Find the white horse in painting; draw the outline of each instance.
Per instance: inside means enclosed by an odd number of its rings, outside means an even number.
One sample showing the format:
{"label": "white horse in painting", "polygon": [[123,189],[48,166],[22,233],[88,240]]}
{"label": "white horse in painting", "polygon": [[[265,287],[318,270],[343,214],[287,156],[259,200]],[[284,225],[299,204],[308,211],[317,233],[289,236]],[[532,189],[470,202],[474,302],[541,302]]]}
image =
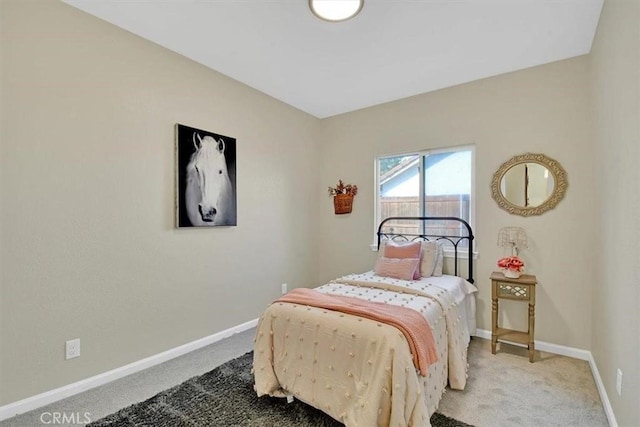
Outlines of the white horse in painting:
{"label": "white horse in painting", "polygon": [[201,137],[195,131],[192,138],[195,149],[186,168],[186,180],[185,203],[188,218],[193,226],[235,225],[235,210],[232,185],[228,173],[225,157],[225,144],[223,139],[216,140],[210,136]]}

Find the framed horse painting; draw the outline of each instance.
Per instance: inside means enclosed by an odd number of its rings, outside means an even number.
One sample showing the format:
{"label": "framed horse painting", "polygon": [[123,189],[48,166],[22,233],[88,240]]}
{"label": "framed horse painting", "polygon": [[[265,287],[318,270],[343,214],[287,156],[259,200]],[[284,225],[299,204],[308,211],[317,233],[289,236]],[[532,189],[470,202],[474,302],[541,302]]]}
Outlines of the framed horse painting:
{"label": "framed horse painting", "polygon": [[236,175],[236,139],[226,136],[182,125],[176,123],[176,182],[177,188],[176,195],[177,227],[198,227],[237,226]]}

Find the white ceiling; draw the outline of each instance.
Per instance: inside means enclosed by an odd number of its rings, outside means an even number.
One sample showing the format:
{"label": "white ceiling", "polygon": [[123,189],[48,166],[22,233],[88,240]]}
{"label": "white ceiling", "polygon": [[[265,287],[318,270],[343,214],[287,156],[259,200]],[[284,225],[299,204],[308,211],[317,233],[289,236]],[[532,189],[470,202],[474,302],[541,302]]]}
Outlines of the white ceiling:
{"label": "white ceiling", "polygon": [[366,0],[363,10],[356,18],[340,23],[331,23],[319,20],[310,12],[307,0],[62,0],[67,3],[200,63],[319,118],[323,118],[479,79],[589,53],[604,0]]}

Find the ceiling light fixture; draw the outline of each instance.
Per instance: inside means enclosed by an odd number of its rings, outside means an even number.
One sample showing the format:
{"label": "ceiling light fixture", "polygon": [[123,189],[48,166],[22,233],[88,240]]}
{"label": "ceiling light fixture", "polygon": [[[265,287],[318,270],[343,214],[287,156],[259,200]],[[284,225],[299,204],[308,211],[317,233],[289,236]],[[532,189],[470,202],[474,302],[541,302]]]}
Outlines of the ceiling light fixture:
{"label": "ceiling light fixture", "polygon": [[309,6],[314,15],[321,19],[332,22],[338,22],[347,20],[357,15],[361,10],[365,0],[309,0]]}

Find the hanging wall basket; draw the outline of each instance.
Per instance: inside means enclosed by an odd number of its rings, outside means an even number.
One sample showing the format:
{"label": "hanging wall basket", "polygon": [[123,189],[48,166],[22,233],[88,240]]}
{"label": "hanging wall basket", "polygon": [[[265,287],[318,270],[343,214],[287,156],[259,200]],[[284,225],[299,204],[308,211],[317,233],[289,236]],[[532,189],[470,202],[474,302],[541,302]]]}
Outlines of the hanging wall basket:
{"label": "hanging wall basket", "polygon": [[333,196],[333,207],[337,215],[340,215],[350,213],[353,206],[353,199],[356,194],[358,194],[358,185],[346,184],[340,179],[335,187],[329,187],[329,196]]}
{"label": "hanging wall basket", "polygon": [[353,200],[353,195],[345,194],[341,194],[334,196],[334,209],[336,215],[341,214],[348,214],[352,212]]}
{"label": "hanging wall basket", "polygon": [[334,210],[336,215],[343,214],[348,214],[352,212],[353,200],[358,191],[357,185],[350,184],[346,184],[340,179],[335,187],[328,187],[329,196],[334,196]]}

